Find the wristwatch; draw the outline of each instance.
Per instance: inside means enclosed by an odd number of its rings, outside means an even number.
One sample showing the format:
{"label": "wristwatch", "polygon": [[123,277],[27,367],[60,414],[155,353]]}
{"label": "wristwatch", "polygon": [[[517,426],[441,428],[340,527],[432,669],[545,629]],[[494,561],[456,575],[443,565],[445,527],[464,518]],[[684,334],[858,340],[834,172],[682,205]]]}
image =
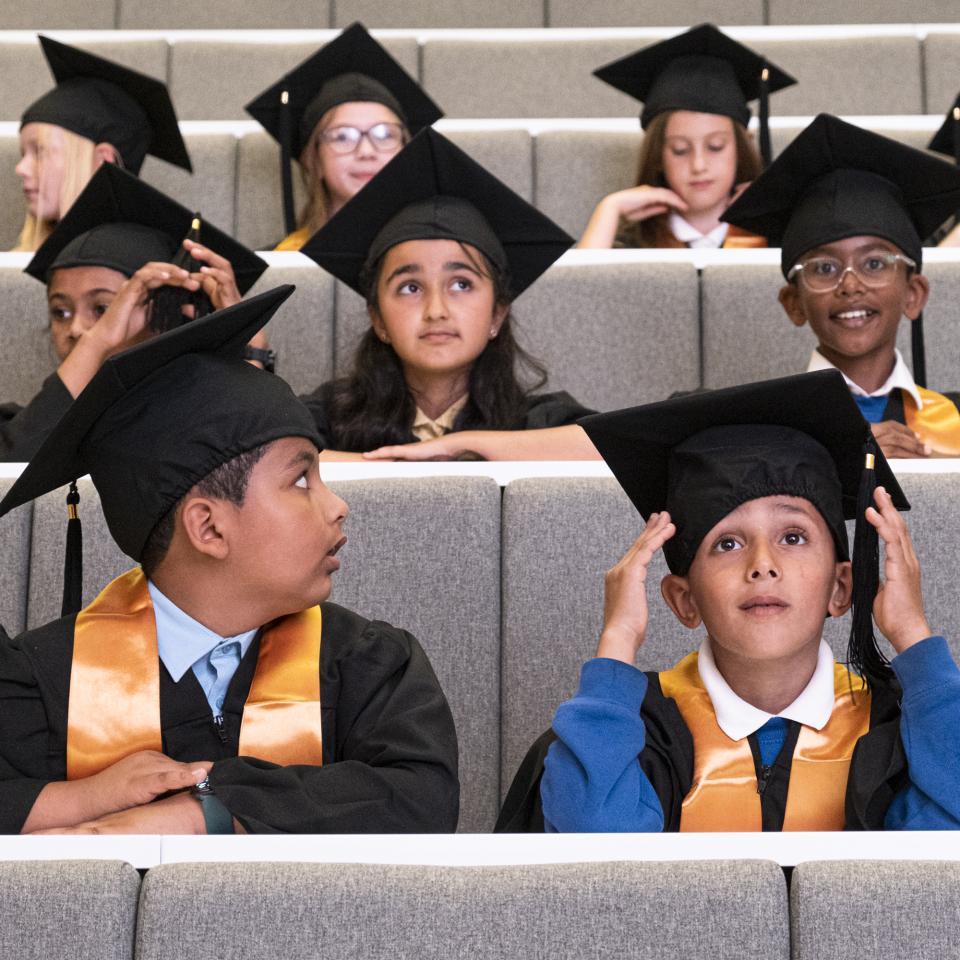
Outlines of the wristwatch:
{"label": "wristwatch", "polygon": [[248,345],[245,349],[244,354],[244,359],[259,362],[267,372],[275,373],[277,355],[276,351],[269,349],[264,349],[252,347]]}
{"label": "wristwatch", "polygon": [[233,816],[216,796],[208,776],[201,781],[190,789],[190,794],[200,802],[204,818],[207,834],[234,834]]}

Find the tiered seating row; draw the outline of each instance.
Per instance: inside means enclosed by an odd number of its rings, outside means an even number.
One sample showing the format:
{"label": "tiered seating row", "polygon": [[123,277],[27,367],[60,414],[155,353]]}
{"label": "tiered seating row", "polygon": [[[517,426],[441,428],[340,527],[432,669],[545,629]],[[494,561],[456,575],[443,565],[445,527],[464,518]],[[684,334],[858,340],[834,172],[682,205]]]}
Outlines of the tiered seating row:
{"label": "tiered seating row", "polygon": [[[568,254],[516,301],[513,313],[521,342],[546,364],[550,377],[546,389],[564,389],[592,408],[607,410],[665,398],[675,391],[726,386],[804,371],[816,340],[808,329],[793,327],[775,299],[782,282],[776,250],[730,256],[725,263],[708,264],[699,273],[687,252],[661,252],[658,260],[647,260],[642,252],[573,252]],[[268,334],[279,355],[278,372],[301,394],[349,368],[357,337],[368,323],[362,299],[299,254],[266,254],[272,264],[254,289],[263,290],[289,281],[299,288],[269,325]],[[0,339],[6,347],[0,355],[1,400],[26,403],[55,365],[48,336],[44,287],[21,272],[26,255],[0,256]],[[933,291],[925,317],[928,379],[932,387],[947,390],[960,388],[960,275],[955,252],[927,252],[932,261],[924,266]],[[902,323],[900,345],[909,361],[909,327]]]}
{"label": "tiered seating row", "polygon": [[[581,234],[596,203],[608,193],[635,184],[638,152],[642,137],[635,119],[564,121],[441,121],[437,128],[574,236]],[[144,179],[184,204],[201,210],[205,217],[253,249],[271,249],[283,235],[279,174],[279,151],[274,141],[253,122],[184,122],[184,134],[195,167],[193,175],[148,157],[142,172]],[[24,215],[21,183],[13,171],[20,154],[16,123],[0,123],[0,248],[8,249],[15,243]],[[923,149],[941,122],[939,117],[856,117],[854,122]],[[772,133],[775,152],[783,148],[810,121],[808,117],[776,118]],[[300,182],[294,178],[298,198]]]}
{"label": "tiered seating row", "polygon": [[[392,31],[377,34],[389,51],[422,83],[450,117],[636,117],[637,102],[591,76],[594,68],[663,37],[669,30],[582,30],[552,31]],[[750,28],[730,31],[796,77],[798,84],[776,95],[771,106],[776,115],[805,115],[825,111],[837,114],[936,114],[946,112],[957,92],[960,57],[960,27],[925,30],[877,26],[832,29]],[[56,34],[64,39],[168,81],[181,120],[244,119],[243,105],[335,35],[329,33],[197,31],[192,33]],[[0,118],[13,120],[50,85],[49,74],[33,34],[7,34],[0,37],[0,74],[6,78],[0,94]],[[593,5],[578,5],[587,13]]]}
{"label": "tiered seating row", "polygon": [[[555,707],[575,690],[580,664],[593,654],[602,622],[603,576],[638,534],[642,523],[619,486],[610,478],[519,479],[501,490],[493,479],[477,477],[341,481],[331,484],[350,506],[342,570],[336,575],[334,600],[367,616],[403,625],[422,641],[452,706],[460,743],[462,796],[461,831],[485,831],[492,826],[502,796],[529,744],[548,726]],[[0,620],[11,633],[58,616],[65,534],[64,491],[57,491],[0,519]],[[952,641],[955,655],[960,654],[960,611],[956,606],[954,548],[960,523],[960,473],[902,474],[900,480],[913,506],[909,521],[924,571],[928,619]],[[81,513],[84,525],[84,599],[89,603],[98,588],[131,565],[110,539],[91,483],[81,482]],[[639,664],[645,669],[667,669],[700,640],[680,627],[662,603],[652,602],[648,643],[640,651]],[[828,623],[827,637],[842,657],[848,625],[846,620]],[[649,578],[655,584],[667,570],[659,557]]]}
{"label": "tiered seating row", "polygon": [[786,24],[871,22],[945,22],[957,19],[956,5],[947,0],[919,0],[907,9],[896,0],[875,0],[868,6],[830,3],[826,0],[712,0],[686,0],[681,8],[648,0],[604,0],[587,5],[571,0],[492,0],[481,7],[461,0],[392,0],[388,5],[372,0],[317,0],[309,5],[293,0],[279,0],[267,6],[236,0],[219,0],[198,6],[183,0],[171,0],[159,7],[146,0],[33,0],[6,6],[0,16],[0,29],[55,28],[127,29],[272,28],[319,28],[344,26],[358,18],[377,28],[466,27],[670,26],[712,20],[721,24]]}
{"label": "tiered seating row", "polygon": [[156,866],[141,879],[130,865],[114,862],[0,863],[0,937],[16,946],[20,960],[46,960],[82,956],[90,960],[166,960],[194,955],[197,943],[215,938],[217,955],[248,960],[270,953],[296,960],[332,955],[349,960],[408,960],[470,955],[478,960],[537,955],[565,960],[587,956],[712,958],[732,955],[749,960],[856,960],[890,950],[905,956],[949,956],[955,947],[955,920],[960,904],[960,866],[955,863],[860,861],[800,863],[788,884],[781,869],[770,861],[611,862],[493,867],[446,867],[288,863],[187,863]]}

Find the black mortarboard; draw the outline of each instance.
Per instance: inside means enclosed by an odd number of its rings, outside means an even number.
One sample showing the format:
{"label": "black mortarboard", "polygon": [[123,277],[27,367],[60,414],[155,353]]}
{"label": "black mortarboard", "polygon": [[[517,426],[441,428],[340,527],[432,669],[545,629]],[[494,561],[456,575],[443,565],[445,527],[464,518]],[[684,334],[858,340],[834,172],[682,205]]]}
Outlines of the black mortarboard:
{"label": "black mortarboard", "polygon": [[935,134],[928,145],[928,149],[951,157],[956,165],[960,166],[960,95],[958,95],[952,107],[947,113],[941,126]]}
{"label": "black mortarboard", "polygon": [[782,246],[781,267],[785,277],[803,254],[820,245],[853,236],[877,236],[887,240],[922,265],[922,238],[930,235],[960,204],[960,171],[923,151],[821,113],[789,144],[770,167],[728,208],[721,219],[765,236],[772,246]]}
{"label": "black mortarboard", "polygon": [[[108,359],[58,423],[0,504],[1,514],[89,473],[99,493],[108,527],[118,546],[137,562],[153,528],[192,486],[222,464],[244,452],[283,437],[300,436],[322,446],[312,416],[284,381],[243,361],[245,344],[270,318],[295,288],[286,284],[158,336]],[[79,582],[65,586],[65,613],[78,606]]]}
{"label": "black mortarboard", "polygon": [[364,265],[374,262],[395,244],[416,239],[449,239],[473,245],[509,276],[510,297],[516,297],[539,277],[574,241],[569,235],[434,129],[423,130],[308,241],[301,251],[359,293],[364,294],[361,281]]}
{"label": "black mortarboard", "polygon": [[643,130],[658,115],[666,111],[682,110],[722,115],[747,126],[750,116],[748,100],[760,99],[761,152],[766,162],[770,162],[767,95],[797,83],[794,78],[745,46],[730,38],[711,24],[702,24],[669,39],[649,46],[597,69],[593,75],[645,104],[640,118]]}
{"label": "black mortarboard", "polygon": [[45,283],[54,269],[81,266],[101,266],[116,270],[129,277],[149,261],[173,262],[185,254],[182,242],[188,235],[231,262],[241,295],[249,290],[268,266],[264,260],[222,231],[201,219],[197,230],[193,229],[196,214],[138,178],[111,164],[105,164],[100,167],[81,194],[25,268],[27,273]]}
{"label": "black mortarboard", "polygon": [[[721,219],[766,237],[771,246],[781,246],[781,267],[785,278],[804,253],[820,245],[855,236],[876,236],[891,242],[922,267],[922,241],[960,207],[960,170],[922,151],[822,113],[794,139],[769,168],[728,208]],[[919,384],[925,385],[925,365],[922,347],[922,317],[912,324],[914,377]]]}
{"label": "black mortarboard", "polygon": [[872,605],[878,582],[878,541],[875,529],[863,518],[877,484],[884,485],[899,510],[910,507],[839,372],[829,370],[695,394],[630,409],[586,417],[580,423],[643,518],[666,509],[678,529],[663,551],[672,572],[685,575],[705,535],[730,512],[749,500],[776,495],[799,496],[811,502],[823,516],[835,542],[839,560],[851,559],[844,519],[856,519],[854,551],[854,612],[849,654],[851,663],[871,680],[883,679],[885,661],[872,636]]}
{"label": "black mortarboard", "polygon": [[39,40],[57,86],[28,107],[21,119],[21,124],[40,122],[54,124],[98,143],[108,142],[118,150],[126,169],[138,174],[147,153],[192,172],[189,155],[179,129],[176,114],[166,85],[152,77],[79,49],[40,35]]}
{"label": "black mortarboard", "polygon": [[300,157],[316,125],[327,111],[343,103],[357,101],[381,103],[393,111],[404,124],[411,136],[438,120],[444,113],[391,55],[375,40],[360,23],[356,22],[244,107],[280,143],[286,224],[288,232],[293,230],[293,207],[290,159]]}

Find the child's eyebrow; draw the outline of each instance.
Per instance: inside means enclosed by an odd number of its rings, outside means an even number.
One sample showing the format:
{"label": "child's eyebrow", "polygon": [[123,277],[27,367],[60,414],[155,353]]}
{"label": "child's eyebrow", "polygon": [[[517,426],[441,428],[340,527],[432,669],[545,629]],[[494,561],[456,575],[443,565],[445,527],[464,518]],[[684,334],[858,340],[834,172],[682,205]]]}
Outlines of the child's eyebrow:
{"label": "child's eyebrow", "polygon": [[388,284],[395,278],[402,275],[412,274],[422,272],[423,269],[421,265],[412,263],[397,267],[388,277],[386,281]]}
{"label": "child's eyebrow", "polygon": [[462,270],[470,272],[478,276],[481,275],[475,267],[467,263],[460,261],[450,261],[445,263],[443,269],[446,271],[455,271]]}
{"label": "child's eyebrow", "polygon": [[288,463],[286,469],[291,470],[305,465],[311,467],[316,458],[316,455],[306,450],[300,450]]}
{"label": "child's eyebrow", "polygon": [[776,503],[773,508],[776,510],[793,513],[797,513],[805,515],[809,515],[809,511],[806,507],[788,503]]}

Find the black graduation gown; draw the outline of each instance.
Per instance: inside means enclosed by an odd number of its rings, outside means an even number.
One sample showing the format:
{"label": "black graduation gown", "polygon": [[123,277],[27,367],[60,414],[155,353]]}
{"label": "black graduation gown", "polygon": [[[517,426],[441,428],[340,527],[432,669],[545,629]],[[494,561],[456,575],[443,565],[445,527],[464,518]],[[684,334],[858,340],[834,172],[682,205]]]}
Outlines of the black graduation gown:
{"label": "black graduation gown", "polygon": [[[579,419],[595,412],[579,403],[565,390],[542,394],[531,394],[525,397],[523,409],[519,411],[515,429],[535,429],[562,426],[574,423]],[[326,448],[339,449],[336,425],[330,421],[330,412],[334,383],[330,381],[320,386],[312,393],[300,398],[312,413],[318,431]],[[454,431],[473,429],[488,429],[484,424],[469,422],[467,409],[463,409],[454,424]],[[418,440],[411,431],[403,443],[413,443]]]}
{"label": "black graduation gown", "polygon": [[[260,641],[255,639],[237,669],[225,698],[222,738],[212,721],[210,707],[191,669],[176,684],[161,664],[160,701],[164,753],[179,761],[215,760],[210,779],[217,796],[249,832],[340,833],[447,832],[456,829],[459,803],[456,733],[449,707],[424,651],[412,635],[379,621],[368,621],[336,604],[324,603],[320,669],[323,766],[280,766],[237,754],[242,708],[253,677]],[[75,617],[67,617],[14,638],[0,637],[0,833],[18,833],[45,782],[66,779],[66,728]]]}
{"label": "black graduation gown", "polygon": [[[857,742],[852,758],[846,797],[846,830],[882,830],[885,814],[896,793],[907,783],[907,764],[899,733],[899,688],[873,690],[869,731]],[[654,788],[663,807],[665,832],[679,832],[681,805],[692,785],[694,753],[693,739],[674,700],[663,696],[657,672],[648,672],[648,689],[640,710],[646,729],[646,742],[638,762]],[[545,828],[540,796],[540,784],[546,752],[556,736],[550,729],[533,744],[515,775],[495,826],[495,832],[542,832]],[[762,830],[781,831],[784,818],[792,757],[801,725],[789,720],[787,736],[777,761],[764,773],[755,736],[749,738],[759,781],[766,783],[761,793]]]}
{"label": "black graduation gown", "polygon": [[14,403],[0,404],[0,462],[25,462],[31,459],[47,436],[73,402],[73,397],[57,374],[53,373],[44,382],[39,393],[24,407]]}

